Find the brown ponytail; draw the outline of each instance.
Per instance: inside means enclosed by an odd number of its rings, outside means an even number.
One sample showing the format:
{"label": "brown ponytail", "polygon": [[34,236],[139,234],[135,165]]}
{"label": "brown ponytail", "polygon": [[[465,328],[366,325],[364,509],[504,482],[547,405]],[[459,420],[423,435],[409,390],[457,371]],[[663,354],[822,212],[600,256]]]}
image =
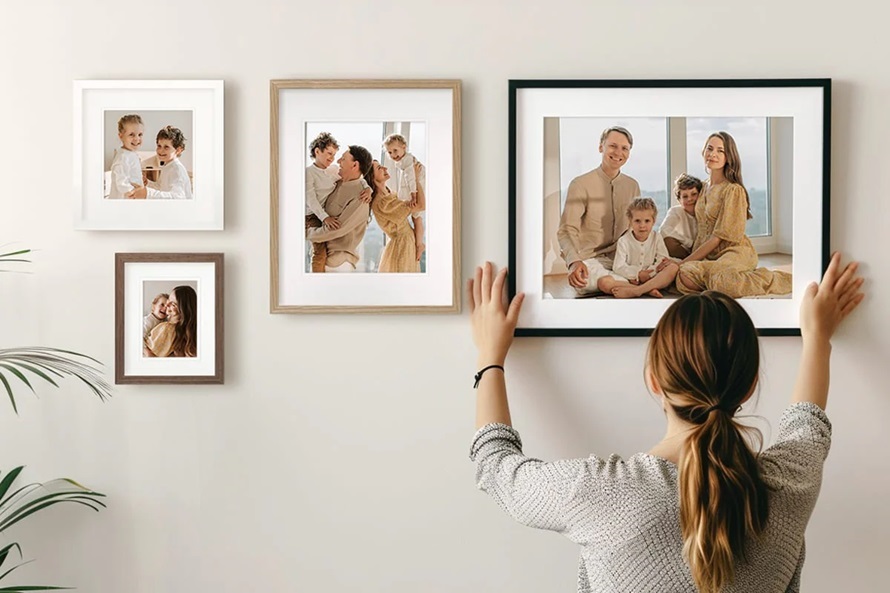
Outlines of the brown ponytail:
{"label": "brown ponytail", "polygon": [[719,292],[707,291],[681,297],[665,313],[651,336],[648,353],[649,368],[677,417],[693,426],[682,448],[679,466],[680,521],[684,543],[684,556],[690,567],[693,579],[702,593],[716,593],[733,581],[735,561],[744,557],[746,538],[760,534],[765,526],[768,514],[767,489],[761,478],[757,461],[743,434],[750,429],[737,423],[733,417],[738,407],[753,391],[757,383],[759,368],[759,348],[756,331],[749,316],[735,300]]}

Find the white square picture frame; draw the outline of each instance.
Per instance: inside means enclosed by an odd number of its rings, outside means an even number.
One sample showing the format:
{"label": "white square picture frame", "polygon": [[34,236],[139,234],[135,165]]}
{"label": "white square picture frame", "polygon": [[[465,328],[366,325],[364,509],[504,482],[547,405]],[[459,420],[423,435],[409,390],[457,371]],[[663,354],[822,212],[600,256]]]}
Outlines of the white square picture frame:
{"label": "white square picture frame", "polygon": [[[73,92],[74,125],[73,142],[74,225],[77,230],[130,231],[171,231],[224,230],[224,84],[222,80],[75,80]],[[120,177],[116,159],[119,152],[139,159],[144,174],[142,184],[154,188],[145,199],[127,198],[111,189]],[[165,178],[153,177],[152,169],[164,169],[160,163],[152,163],[160,129],[168,126],[184,134],[184,147],[175,166],[169,160]],[[118,134],[122,114],[136,116],[143,133],[141,145],[123,152]],[[186,191],[170,191],[168,179],[173,179],[175,173],[186,180],[177,187],[187,187]],[[127,181],[136,189],[141,181],[132,174]]]}

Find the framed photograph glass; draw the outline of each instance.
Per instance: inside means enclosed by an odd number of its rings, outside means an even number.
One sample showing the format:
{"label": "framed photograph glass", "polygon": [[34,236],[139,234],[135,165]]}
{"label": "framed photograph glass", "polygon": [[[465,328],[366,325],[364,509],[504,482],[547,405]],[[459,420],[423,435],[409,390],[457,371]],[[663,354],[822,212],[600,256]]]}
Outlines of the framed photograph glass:
{"label": "framed photograph glass", "polygon": [[224,348],[223,268],[224,258],[223,253],[116,253],[115,258],[115,384],[153,384],[174,383],[181,384],[223,384]]}
{"label": "framed photograph glass", "polygon": [[829,258],[830,79],[762,80],[511,80],[509,84],[509,292],[527,294],[516,336],[617,336],[648,335],[672,300],[686,293],[716,289],[740,300],[762,335],[799,335],[798,310],[806,285],[820,279]]}
{"label": "framed photograph glass", "polygon": [[272,80],[271,85],[271,312],[454,312],[460,310],[460,80]]}
{"label": "framed photograph glass", "polygon": [[224,226],[224,203],[223,182],[224,144],[223,81],[131,80],[79,80],[74,82],[74,151],[75,228],[87,230],[222,230]]}

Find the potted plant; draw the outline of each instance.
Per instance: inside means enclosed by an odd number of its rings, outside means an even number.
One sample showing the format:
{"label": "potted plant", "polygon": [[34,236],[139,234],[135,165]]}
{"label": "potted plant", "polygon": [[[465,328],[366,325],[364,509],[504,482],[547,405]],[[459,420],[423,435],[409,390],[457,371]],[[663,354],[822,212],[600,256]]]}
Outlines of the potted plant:
{"label": "potted plant", "polygon": [[[31,382],[35,378],[58,387],[57,379],[75,378],[81,381],[103,401],[110,397],[110,386],[100,373],[98,367],[101,363],[90,357],[75,352],[45,347],[0,349],[0,393],[5,392],[15,413],[18,414],[14,387],[23,384],[32,391],[36,393]],[[72,503],[82,505],[96,511],[106,506],[103,502],[104,495],[87,488],[68,478],[59,478],[46,483],[32,483],[16,487],[17,480],[24,467],[20,466],[4,473],[0,470],[0,534],[4,533],[7,529],[35,513],[60,503]],[[26,562],[21,562],[10,567],[7,562],[13,558],[13,552],[22,558],[22,547],[15,541],[0,548],[0,592],[8,593],[55,590],[64,588],[44,585],[6,586],[2,584],[8,576]],[[31,250],[25,249],[0,254],[0,263],[30,263],[24,258]]]}

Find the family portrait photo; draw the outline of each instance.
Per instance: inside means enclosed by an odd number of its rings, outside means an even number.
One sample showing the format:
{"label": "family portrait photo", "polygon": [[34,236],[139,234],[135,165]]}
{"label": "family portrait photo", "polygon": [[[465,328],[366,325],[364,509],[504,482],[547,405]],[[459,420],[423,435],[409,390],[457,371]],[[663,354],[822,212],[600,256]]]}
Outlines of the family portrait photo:
{"label": "family portrait photo", "polygon": [[103,196],[108,199],[193,199],[194,192],[193,137],[192,111],[132,111],[110,110],[105,112],[105,144],[103,177],[104,181]]}
{"label": "family portrait photo", "polygon": [[511,81],[510,108],[510,293],[524,292],[527,297],[516,335],[647,335],[671,301],[689,293],[717,290],[739,300],[763,334],[796,335],[800,330],[796,312],[806,284],[819,279],[827,264],[830,83],[826,80],[789,80],[639,81]]}
{"label": "family portrait photo", "polygon": [[663,117],[659,118],[545,118],[544,143],[545,241],[543,282],[545,298],[674,298],[691,291],[718,290],[736,298],[790,298],[792,261],[791,160],[793,125],[791,118],[748,117],[728,118]]}
{"label": "family portrait photo", "polygon": [[448,80],[272,80],[271,85],[271,303],[271,312],[446,312],[460,309],[459,248],[460,82]]}
{"label": "family portrait photo", "polygon": [[306,167],[306,271],[313,273],[359,272],[370,273],[420,273],[426,271],[425,215],[427,195],[426,188],[426,125],[422,122],[364,122],[348,123],[325,122],[305,124],[310,160]]}
{"label": "family portrait photo", "polygon": [[115,383],[120,384],[156,384],[223,383],[224,355],[224,257],[222,253],[115,253]]}
{"label": "family portrait photo", "polygon": [[222,230],[224,226],[224,86],[222,80],[75,80],[74,85],[74,209],[75,229],[98,231],[169,231]]}

